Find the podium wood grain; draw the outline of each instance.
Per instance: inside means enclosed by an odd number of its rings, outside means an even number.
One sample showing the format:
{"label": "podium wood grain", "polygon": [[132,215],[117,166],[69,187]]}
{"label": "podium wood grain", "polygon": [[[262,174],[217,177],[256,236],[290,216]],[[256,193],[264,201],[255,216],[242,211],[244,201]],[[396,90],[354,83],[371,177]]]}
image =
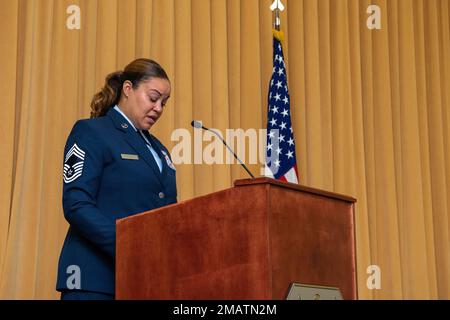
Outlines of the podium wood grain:
{"label": "podium wood grain", "polygon": [[235,187],[117,221],[116,276],[116,299],[215,299],[219,300],[238,299],[247,300],[284,299],[291,282],[339,287],[345,299],[357,299],[354,226],[354,198],[264,178],[235,181]]}

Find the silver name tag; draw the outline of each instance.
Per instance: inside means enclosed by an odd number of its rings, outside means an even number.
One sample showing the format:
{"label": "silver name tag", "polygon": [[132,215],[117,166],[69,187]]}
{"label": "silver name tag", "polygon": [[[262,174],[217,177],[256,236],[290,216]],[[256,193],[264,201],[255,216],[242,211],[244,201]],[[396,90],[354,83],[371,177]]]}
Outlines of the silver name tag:
{"label": "silver name tag", "polygon": [[139,156],[138,155],[130,154],[121,154],[121,158],[125,160],[139,160]]}

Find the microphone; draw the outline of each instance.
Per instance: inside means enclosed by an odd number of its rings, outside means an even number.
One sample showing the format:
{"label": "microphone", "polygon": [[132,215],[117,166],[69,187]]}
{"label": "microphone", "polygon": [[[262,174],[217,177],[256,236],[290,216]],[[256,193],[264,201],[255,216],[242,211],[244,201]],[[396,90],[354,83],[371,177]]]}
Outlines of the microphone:
{"label": "microphone", "polygon": [[247,167],[239,158],[235,153],[228,145],[225,141],[220,135],[220,134],[213,130],[205,127],[202,124],[202,122],[195,120],[193,120],[190,125],[196,129],[203,129],[207,131],[209,131],[215,134],[223,143],[228,150],[233,154],[236,159],[244,168],[251,177],[252,179],[256,178],[254,176]]}

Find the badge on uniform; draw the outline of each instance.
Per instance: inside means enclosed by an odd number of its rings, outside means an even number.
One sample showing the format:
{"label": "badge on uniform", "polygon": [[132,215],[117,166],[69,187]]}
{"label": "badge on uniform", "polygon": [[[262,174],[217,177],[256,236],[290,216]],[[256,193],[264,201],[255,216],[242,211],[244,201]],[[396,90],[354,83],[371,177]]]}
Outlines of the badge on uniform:
{"label": "badge on uniform", "polygon": [[165,158],[167,165],[172,169],[176,171],[176,169],[170,158],[167,153],[163,150],[161,150],[161,151]]}
{"label": "badge on uniform", "polygon": [[121,154],[121,158],[124,160],[139,160],[139,156],[138,155],[130,154]]}
{"label": "badge on uniform", "polygon": [[65,183],[70,183],[74,181],[82,175],[83,167],[84,165],[85,153],[82,149],[78,147],[76,143],[75,143],[66,155],[64,165],[64,171],[63,175]]}

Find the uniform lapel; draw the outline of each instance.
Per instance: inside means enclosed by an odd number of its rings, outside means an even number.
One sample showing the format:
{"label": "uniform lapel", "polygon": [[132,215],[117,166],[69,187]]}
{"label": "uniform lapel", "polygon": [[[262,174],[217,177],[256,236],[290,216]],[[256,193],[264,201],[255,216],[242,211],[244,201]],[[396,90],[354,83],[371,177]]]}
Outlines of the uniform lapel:
{"label": "uniform lapel", "polygon": [[153,137],[148,131],[144,131],[144,133],[147,138],[150,142],[153,148],[157,153],[161,160],[162,166],[161,175],[163,178],[166,174],[167,168],[168,167],[166,158],[165,157],[162,153],[160,148]]}
{"label": "uniform lapel", "polygon": [[110,109],[107,114],[112,120],[115,126],[118,130],[123,132],[125,140],[151,168],[154,172],[160,183],[162,184],[162,178],[161,173],[157,164],[153,156],[145,143],[142,138],[138,136],[139,133],[135,131],[135,130],[122,115],[115,110],[114,109]]}

